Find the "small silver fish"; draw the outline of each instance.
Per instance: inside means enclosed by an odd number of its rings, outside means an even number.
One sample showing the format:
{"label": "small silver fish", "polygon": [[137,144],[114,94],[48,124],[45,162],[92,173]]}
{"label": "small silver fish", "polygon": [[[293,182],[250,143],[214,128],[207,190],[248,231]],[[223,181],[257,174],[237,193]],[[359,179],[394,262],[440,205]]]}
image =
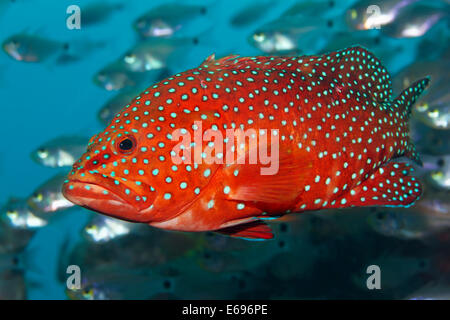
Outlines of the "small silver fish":
{"label": "small silver fish", "polygon": [[89,140],[89,138],[77,136],[62,136],[51,140],[43,144],[31,153],[31,158],[36,162],[45,166],[52,167],[59,167],[72,166],[75,161],[85,152],[86,144]]}
{"label": "small silver fish", "polygon": [[107,242],[120,237],[127,235],[135,229],[139,227],[135,224],[121,220],[116,219],[101,215],[94,215],[88,223],[83,229],[82,233],[83,237],[93,242],[100,243]]}
{"label": "small silver fish", "polygon": [[429,30],[441,21],[449,17],[448,12],[436,7],[418,4],[406,8],[400,13],[396,19],[381,29],[384,34],[394,38],[411,38],[420,37],[427,33]]}
{"label": "small silver fish", "polygon": [[448,83],[446,80],[439,83],[432,85],[424,97],[421,98],[413,108],[413,115],[418,119],[427,125],[435,129],[446,130],[450,129],[450,93]]}
{"label": "small silver fish", "polygon": [[47,225],[47,221],[41,218],[37,217],[27,203],[25,199],[14,198],[10,198],[3,208],[2,207],[1,218],[5,220],[8,226],[12,228],[24,229],[28,229],[39,228],[43,226]]}
{"label": "small silver fish", "polygon": [[28,197],[27,202],[30,206],[35,212],[35,214],[40,216],[39,213],[51,213],[59,211],[73,207],[74,205],[63,196],[61,190],[63,183],[66,179],[66,174],[58,173],[45,182],[41,185]]}
{"label": "small silver fish", "polygon": [[[315,50],[313,49],[326,43],[334,31],[339,31],[341,27],[338,27],[333,19],[327,19],[307,17],[300,19],[296,17],[283,17],[279,19],[268,23],[256,29],[250,36],[248,40],[251,45],[266,53],[272,54],[275,53],[287,53],[295,51],[300,51],[303,53],[308,53]],[[324,36],[319,37],[319,34]]]}
{"label": "small silver fish", "polygon": [[143,91],[142,88],[129,88],[119,92],[106,102],[98,112],[98,117],[101,123],[107,126],[115,116],[122,108],[128,104]]}
{"label": "small silver fish", "polygon": [[361,30],[366,30],[379,28],[392,22],[393,22],[403,9],[409,5],[420,0],[361,0],[356,3],[347,9],[346,16],[347,23],[352,29]]}
{"label": "small silver fish", "polygon": [[132,72],[128,67],[123,61],[117,61],[109,64],[95,74],[93,79],[94,83],[100,87],[109,91],[119,90],[128,87],[134,87],[142,83],[147,76],[143,73]]}
{"label": "small silver fish", "polygon": [[11,36],[4,41],[2,45],[3,50],[13,59],[19,61],[33,63],[37,63],[50,62],[56,64],[66,64],[78,61],[87,56],[95,50],[104,48],[106,43],[102,42],[93,41],[86,39],[72,39],[68,42],[64,42],[50,39],[37,35],[25,33],[20,33]]}
{"label": "small silver fish", "polygon": [[424,239],[443,230],[450,230],[450,205],[448,192],[442,192],[426,191],[423,197],[416,203],[415,207],[392,210],[387,208],[378,208],[368,214],[367,218],[369,223],[373,230],[385,236],[408,240],[413,239]]}
{"label": "small silver fish", "polygon": [[133,24],[134,28],[140,36],[144,38],[153,37],[165,37],[172,36],[181,30],[184,26],[195,18],[202,15],[206,15],[208,9],[204,6],[180,4],[174,3],[166,3],[168,4],[163,4],[152,9],[137,19]]}
{"label": "small silver fish", "polygon": [[57,54],[61,54],[69,49],[69,44],[41,37],[41,36],[23,33],[19,33],[11,36],[4,41],[2,45],[3,50],[12,58],[18,61],[31,62],[42,62]]}
{"label": "small silver fish", "polygon": [[135,72],[144,72],[154,70],[158,70],[167,68],[168,64],[173,64],[170,62],[175,62],[190,46],[198,44],[198,38],[152,38],[139,43],[124,54],[121,59],[128,70]]}
{"label": "small silver fish", "polygon": [[450,190],[450,156],[446,156],[444,162],[444,164],[440,169],[430,172],[428,178],[431,183],[439,189]]}

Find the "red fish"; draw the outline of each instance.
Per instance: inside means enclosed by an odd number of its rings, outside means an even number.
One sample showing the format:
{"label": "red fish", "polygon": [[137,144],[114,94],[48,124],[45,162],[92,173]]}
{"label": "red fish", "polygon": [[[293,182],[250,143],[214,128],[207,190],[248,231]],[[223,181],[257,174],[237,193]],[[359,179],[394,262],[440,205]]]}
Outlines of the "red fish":
{"label": "red fish", "polygon": [[[288,214],[330,208],[377,206],[411,206],[421,193],[420,183],[410,175],[411,169],[407,164],[396,162],[394,158],[406,156],[420,162],[408,135],[408,122],[411,106],[428,84],[428,78],[418,80],[393,100],[389,74],[373,54],[360,47],[353,47],[323,55],[296,57],[227,57],[216,60],[212,55],[199,67],[170,77],[150,87],[121,110],[106,129],[91,139],[87,151],[73,167],[63,187],[64,196],[74,203],[110,216],[172,230],[189,231],[213,230],[228,235],[250,239],[271,239],[273,235],[270,228],[263,220]],[[200,140],[195,140],[200,130],[225,137],[229,129],[242,129],[244,133],[252,132],[252,138],[265,143],[252,144],[250,136],[236,147],[227,145],[219,152],[218,140],[200,135]],[[250,161],[254,150],[265,146],[270,148],[271,163],[259,153],[259,161]],[[224,153],[237,156],[234,162],[224,158]],[[197,149],[202,153],[191,162],[184,155],[199,155]],[[194,137],[194,142],[185,143],[184,137]],[[275,172],[263,173],[270,166]]]}

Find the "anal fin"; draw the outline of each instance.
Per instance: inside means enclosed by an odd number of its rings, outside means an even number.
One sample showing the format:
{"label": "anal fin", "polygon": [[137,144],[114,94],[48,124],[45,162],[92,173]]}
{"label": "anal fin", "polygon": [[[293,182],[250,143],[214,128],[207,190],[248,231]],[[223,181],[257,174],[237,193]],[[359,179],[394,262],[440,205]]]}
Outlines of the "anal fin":
{"label": "anal fin", "polygon": [[331,206],[336,208],[354,206],[360,207],[365,206],[393,206],[410,207],[419,198],[422,192],[422,188],[417,178],[407,175],[414,170],[408,163],[399,163],[391,162],[386,165],[381,167],[366,180],[359,185],[355,187],[342,197],[336,200],[335,205]]}
{"label": "anal fin", "polygon": [[222,229],[216,230],[216,232],[233,237],[243,238],[249,240],[265,240],[272,239],[274,236],[270,227],[265,223],[261,221],[257,220],[258,221],[253,221],[248,223],[240,224],[234,226],[228,227]]}

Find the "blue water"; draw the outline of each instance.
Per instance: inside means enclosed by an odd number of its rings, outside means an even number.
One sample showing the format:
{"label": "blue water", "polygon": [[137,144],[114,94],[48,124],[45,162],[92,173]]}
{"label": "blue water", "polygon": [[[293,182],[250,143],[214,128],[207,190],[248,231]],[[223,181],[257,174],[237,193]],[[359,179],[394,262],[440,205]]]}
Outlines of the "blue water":
{"label": "blue water", "polygon": [[[143,1],[135,0],[125,1],[125,10],[112,14],[107,21],[95,26],[70,31],[66,27],[66,7],[74,4],[81,5],[90,1],[44,0],[17,0],[14,4],[0,10],[0,40],[23,31],[65,42],[81,39],[106,43],[106,47],[87,52],[81,61],[62,66],[47,62],[39,64],[14,61],[4,53],[0,52],[0,99],[1,116],[0,135],[1,139],[0,158],[0,203],[4,202],[11,196],[26,197],[40,184],[60,169],[45,168],[30,159],[30,152],[42,143],[59,135],[92,135],[103,129],[97,118],[97,112],[104,102],[116,93],[101,89],[92,82],[93,75],[105,64],[111,62],[136,42],[136,34],[130,25],[141,13],[165,1]],[[274,1],[274,6],[262,19],[245,29],[230,28],[229,21],[232,14],[252,1],[234,1],[210,0],[208,16],[193,24],[189,31],[192,36],[201,35],[204,42],[178,58],[177,65],[172,68],[173,73],[197,66],[211,53],[226,54],[257,55],[262,53],[247,42],[246,37],[258,25],[275,18],[296,1]],[[58,253],[63,242],[68,238],[73,244],[79,237],[79,232],[88,217],[86,212],[75,209],[64,212],[48,226],[38,231],[27,248],[29,266],[26,275],[28,281],[38,282],[41,286],[28,288],[27,297],[31,299],[66,299],[65,284],[56,281]],[[388,68],[390,72],[395,72],[414,59],[414,49],[419,39],[401,40],[405,48],[401,57],[391,62]],[[339,5],[346,6],[354,1],[339,1]],[[188,3],[204,3],[204,1],[191,1]]]}

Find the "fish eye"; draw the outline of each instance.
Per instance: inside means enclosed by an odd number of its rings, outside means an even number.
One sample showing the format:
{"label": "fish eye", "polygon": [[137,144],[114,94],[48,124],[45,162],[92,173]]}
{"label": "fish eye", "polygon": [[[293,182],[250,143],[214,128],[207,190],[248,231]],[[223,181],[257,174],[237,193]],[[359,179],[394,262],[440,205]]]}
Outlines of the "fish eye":
{"label": "fish eye", "polygon": [[384,212],[379,212],[376,214],[376,218],[379,220],[383,220],[385,217],[385,216]]}
{"label": "fish eye", "polygon": [[431,177],[436,180],[438,180],[442,178],[443,177],[443,173],[440,171],[436,171],[431,173]]}
{"label": "fish eye", "polygon": [[265,36],[263,32],[256,32],[253,36],[254,40],[258,42],[260,42],[264,40],[265,38]]}
{"label": "fish eye", "polygon": [[125,136],[122,140],[118,141],[117,145],[116,147],[119,152],[123,154],[128,154],[133,152],[136,147],[136,141],[134,137],[132,136]]}
{"label": "fish eye", "polygon": [[132,53],[129,53],[125,55],[124,61],[129,64],[131,64],[135,62],[136,60],[136,55]]}
{"label": "fish eye", "polygon": [[89,234],[96,231],[98,229],[97,225],[93,224],[91,225],[89,225],[85,227],[85,231]]}
{"label": "fish eye", "polygon": [[139,28],[141,28],[145,27],[145,20],[143,19],[139,19],[136,24]]}
{"label": "fish eye", "polygon": [[418,112],[422,112],[427,111],[429,106],[428,105],[427,103],[419,103],[416,107],[416,109]]}
{"label": "fish eye", "polygon": [[82,290],[82,294],[85,299],[91,299],[93,297],[94,293],[94,289],[92,288],[87,288]]}
{"label": "fish eye", "polygon": [[16,217],[18,215],[18,211],[16,210],[14,210],[8,209],[6,213],[8,217]]}
{"label": "fish eye", "polygon": [[49,154],[48,152],[49,151],[44,148],[41,148],[37,150],[37,154],[39,158],[43,159],[47,158]]}
{"label": "fish eye", "polygon": [[439,115],[439,110],[435,109],[433,110],[432,110],[428,112],[428,116],[431,118],[437,118]]}
{"label": "fish eye", "polygon": [[43,200],[43,196],[42,193],[37,193],[33,194],[33,199],[40,202],[41,201]]}

